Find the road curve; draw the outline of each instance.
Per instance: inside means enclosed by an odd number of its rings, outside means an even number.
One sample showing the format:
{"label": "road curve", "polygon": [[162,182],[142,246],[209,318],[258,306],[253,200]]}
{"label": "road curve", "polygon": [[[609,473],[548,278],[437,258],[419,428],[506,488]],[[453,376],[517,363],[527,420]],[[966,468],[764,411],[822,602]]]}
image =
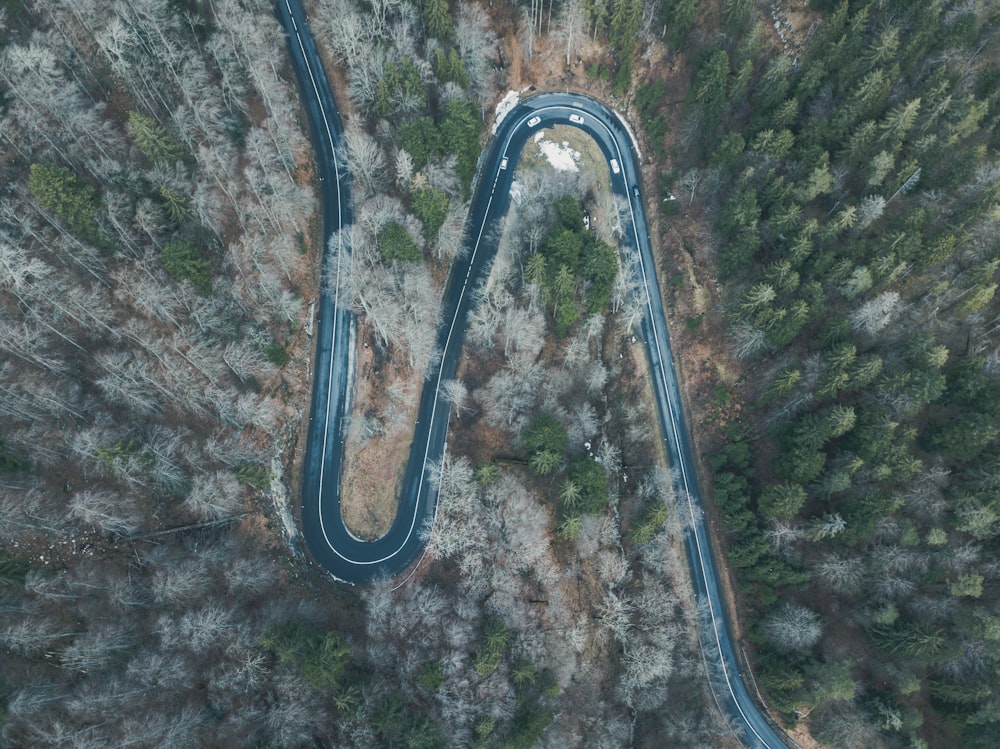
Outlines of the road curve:
{"label": "road curve", "polygon": [[[443,299],[442,322],[436,337],[440,358],[428,373],[420,403],[409,462],[405,470],[398,514],[386,535],[369,543],[351,535],[340,514],[339,495],[344,423],[350,408],[350,387],[356,326],[353,316],[335,295],[321,295],[318,314],[316,368],[303,474],[302,529],[314,558],[339,580],[355,584],[400,573],[411,564],[423,548],[422,529],[433,519],[436,497],[429,481],[431,467],[444,454],[450,408],[441,393],[441,385],[455,375],[475,290],[487,278],[497,246],[497,223],[507,211],[513,172],[525,142],[540,128],[561,124],[576,126],[593,137],[608,160],[616,160],[620,171],[611,175],[612,187],[627,208],[623,253],[631,253],[646,304],[640,329],[645,342],[664,445],[677,477],[677,492],[688,518],[685,541],[714,689],[734,728],[748,746],[782,749],[789,747],[756,707],[742,678],[721,597],[719,580],[703,516],[694,459],[680,399],[667,327],[641,199],[640,174],[628,128],[617,114],[599,102],[579,94],[546,93],[519,102],[502,120],[482,161],[466,227],[466,251],[451,270]],[[324,236],[327,240],[352,220],[349,176],[338,161],[336,148],[342,141],[342,125],[299,0],[276,0],[276,10],[288,36],[290,54],[310,124],[322,188]]]}

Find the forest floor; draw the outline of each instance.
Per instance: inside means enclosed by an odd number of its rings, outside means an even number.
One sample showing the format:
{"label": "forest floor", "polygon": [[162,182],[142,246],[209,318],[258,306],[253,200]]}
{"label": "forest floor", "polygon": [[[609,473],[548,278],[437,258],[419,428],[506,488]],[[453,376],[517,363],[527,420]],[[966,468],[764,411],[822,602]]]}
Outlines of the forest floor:
{"label": "forest floor", "polygon": [[[352,416],[346,442],[341,494],[341,512],[346,525],[358,538],[374,540],[388,531],[397,512],[400,485],[409,453],[418,406],[416,397],[407,398],[405,402],[393,402],[390,393],[392,388],[399,387],[410,393],[419,392],[423,375],[406,366],[395,364],[387,353],[380,350],[368,325],[362,318],[359,322],[359,345]],[[392,412],[392,423],[373,435],[366,433],[373,420]]]}

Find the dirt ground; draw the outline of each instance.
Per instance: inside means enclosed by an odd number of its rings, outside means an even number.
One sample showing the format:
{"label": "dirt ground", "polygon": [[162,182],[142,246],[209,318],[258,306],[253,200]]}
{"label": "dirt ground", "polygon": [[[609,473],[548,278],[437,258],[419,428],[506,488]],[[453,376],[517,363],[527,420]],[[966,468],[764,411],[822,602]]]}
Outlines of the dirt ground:
{"label": "dirt ground", "polygon": [[[404,403],[390,403],[390,387],[400,386],[410,393],[418,393],[424,376],[409,368],[395,366],[384,356],[377,356],[369,326],[359,321],[359,343],[353,413],[347,439],[341,489],[341,510],[344,521],[350,531],[361,539],[372,540],[387,532],[397,512],[399,488],[410,449],[418,402],[415,396]],[[366,438],[363,416],[367,414],[377,418],[389,410],[399,414],[396,427],[389,427],[384,434]]]}

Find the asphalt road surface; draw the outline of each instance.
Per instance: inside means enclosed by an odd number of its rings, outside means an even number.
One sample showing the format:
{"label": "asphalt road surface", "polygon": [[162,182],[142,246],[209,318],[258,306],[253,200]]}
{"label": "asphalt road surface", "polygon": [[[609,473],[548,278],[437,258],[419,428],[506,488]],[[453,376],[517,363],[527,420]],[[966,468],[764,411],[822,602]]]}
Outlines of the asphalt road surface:
{"label": "asphalt road surface", "polygon": [[[508,208],[514,170],[525,142],[540,129],[559,124],[576,126],[593,137],[609,162],[616,160],[620,170],[611,174],[612,187],[624,207],[623,265],[633,267],[645,305],[641,329],[647,353],[665,449],[675,474],[682,512],[687,512],[685,542],[702,625],[703,643],[717,696],[734,729],[748,746],[775,749],[789,747],[755,705],[742,678],[721,597],[719,578],[703,516],[694,459],[680,398],[661,297],[646,226],[640,172],[628,128],[617,114],[588,96],[566,93],[545,93],[521,101],[503,118],[481,162],[466,229],[466,251],[453,267],[446,286],[437,344],[442,356],[426,377],[396,518],[386,534],[373,542],[352,536],[340,516],[339,493],[345,417],[349,412],[357,326],[345,300],[323,293],[318,310],[316,370],[303,474],[302,528],[313,557],[341,582],[360,583],[401,573],[413,563],[424,547],[422,531],[433,520],[436,496],[429,480],[432,465],[439,462],[445,451],[450,407],[440,386],[455,375],[476,288],[486,280],[497,248],[498,223]],[[289,50],[311,128],[323,193],[324,235],[328,239],[351,222],[350,177],[336,156],[342,140],[342,129],[332,93],[298,0],[277,0],[276,11],[288,34]]]}

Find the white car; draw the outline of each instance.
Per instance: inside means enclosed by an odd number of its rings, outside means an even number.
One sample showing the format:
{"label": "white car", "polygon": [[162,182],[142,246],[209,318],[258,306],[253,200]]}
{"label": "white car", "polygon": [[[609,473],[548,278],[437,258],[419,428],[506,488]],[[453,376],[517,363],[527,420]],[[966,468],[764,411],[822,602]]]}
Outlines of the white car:
{"label": "white car", "polygon": [[620,174],[620,165],[616,159],[610,159],[610,166],[613,174]]}
{"label": "white car", "polygon": [[500,163],[500,170],[506,170],[508,165],[508,159],[507,157],[503,157]]}
{"label": "white car", "polygon": [[571,122],[579,125],[584,123],[584,119],[581,115],[573,113],[575,114],[569,114],[569,118]]}
{"label": "white car", "polygon": [[531,118],[526,122],[529,127],[534,127],[540,123],[540,117],[536,115]]}

